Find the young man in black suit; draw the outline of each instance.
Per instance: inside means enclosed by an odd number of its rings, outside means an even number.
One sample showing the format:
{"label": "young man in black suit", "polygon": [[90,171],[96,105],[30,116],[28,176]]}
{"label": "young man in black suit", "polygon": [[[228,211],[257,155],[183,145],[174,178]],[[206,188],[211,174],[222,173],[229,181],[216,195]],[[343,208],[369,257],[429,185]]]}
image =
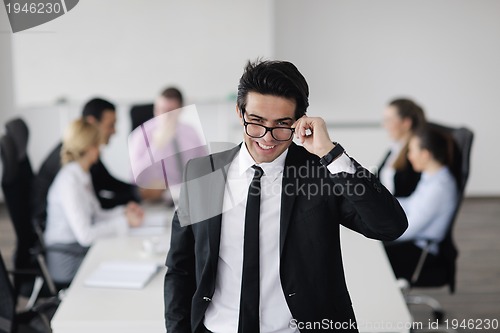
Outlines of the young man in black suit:
{"label": "young man in black suit", "polygon": [[[340,249],[339,229],[341,224],[368,237],[383,240],[394,240],[407,228],[406,216],[396,200],[380,183],[377,178],[348,156],[340,144],[331,141],[323,119],[305,116],[308,105],[308,86],[305,79],[292,63],[281,61],[265,61],[248,64],[239,84],[236,112],[242,126],[244,142],[234,149],[189,161],[185,168],[183,189],[172,227],[171,245],[166,263],[168,270],[165,277],[165,320],[168,333],[191,332],[245,332],[249,333],[339,330],[345,332],[357,332],[355,318],[345,281]],[[291,142],[294,135],[303,146]]]}

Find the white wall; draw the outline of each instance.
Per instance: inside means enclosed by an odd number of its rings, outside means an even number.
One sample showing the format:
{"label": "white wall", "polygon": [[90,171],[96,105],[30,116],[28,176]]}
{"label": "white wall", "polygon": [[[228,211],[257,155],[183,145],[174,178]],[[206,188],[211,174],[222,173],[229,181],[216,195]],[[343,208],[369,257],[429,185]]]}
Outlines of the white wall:
{"label": "white wall", "polygon": [[13,36],[14,60],[14,71],[16,78],[16,101],[18,106],[52,103],[62,97],[75,101],[83,101],[96,94],[123,101],[153,99],[167,84],[177,84],[192,100],[224,99],[234,92],[236,83],[246,59],[271,55],[271,12],[272,4],[266,0],[246,1],[217,0],[213,1],[193,0],[184,1],[166,0],[143,1],[139,0],[87,0],[79,2],[75,8],[63,16],[46,24]]}
{"label": "white wall", "polygon": [[[127,178],[126,136],[129,130],[128,105],[134,101],[150,101],[166,85],[175,84],[184,90],[189,103],[196,103],[209,131],[209,139],[237,138],[231,100],[246,60],[260,56],[287,59],[296,63],[311,85],[311,113],[324,116],[331,125],[333,137],[343,143],[350,153],[367,166],[377,165],[389,142],[381,128],[361,129],[340,128],[337,124],[355,121],[379,122],[383,107],[389,99],[401,95],[413,97],[424,106],[429,118],[453,125],[467,125],[475,131],[472,171],[468,189],[468,195],[500,195],[500,181],[491,175],[490,166],[500,165],[500,154],[496,153],[492,143],[500,142],[500,135],[496,128],[500,122],[498,96],[500,89],[500,1],[437,0],[430,2],[389,0],[369,1],[319,0],[277,0],[236,1],[228,0],[149,1],[131,0],[86,0],[62,17],[26,32],[0,34],[1,106],[0,120],[2,124],[14,112],[4,113],[15,103],[18,113],[25,117],[32,131],[30,151],[35,168],[59,138],[61,129],[71,117],[77,116],[83,102],[93,96],[100,95],[117,103],[119,107],[118,133],[104,152],[104,158],[114,173]],[[1,30],[10,31],[3,11]],[[54,105],[59,98],[66,98],[70,104]]]}
{"label": "white wall", "polygon": [[[13,95],[14,91],[12,85],[13,85],[12,66],[11,68],[12,60],[11,31],[8,21],[7,15],[5,11],[0,10],[0,124],[4,124],[7,119],[14,113],[14,100]],[[0,190],[0,201],[3,201],[3,194]],[[2,166],[0,160],[0,177],[2,174]],[[4,128],[0,128],[0,135],[4,132]]]}
{"label": "white wall", "polygon": [[[12,61],[11,29],[7,17],[6,11],[0,10],[0,124],[3,124],[8,117],[14,113],[14,93],[13,84]],[[4,132],[2,127],[0,133]]]}
{"label": "white wall", "polygon": [[[53,21],[27,31],[12,35],[13,68],[15,79],[15,91],[14,95],[18,113],[25,118],[31,130],[31,137],[29,150],[33,166],[37,170],[44,157],[60,139],[61,131],[73,117],[77,117],[84,102],[95,96],[101,96],[115,102],[118,107],[117,133],[102,154],[112,172],[122,178],[130,177],[126,141],[130,129],[129,108],[132,102],[151,102],[165,86],[173,84],[182,89],[188,102],[206,106],[200,109],[208,114],[221,109],[216,106],[234,100],[238,80],[247,59],[272,56],[272,3],[266,0],[248,1],[218,0],[214,1],[192,0],[186,1],[86,0],[80,2],[73,10]],[[210,129],[225,126],[226,117],[202,115]],[[220,134],[209,131],[208,135],[220,140]],[[57,104],[58,99],[68,103]],[[223,123],[215,123],[216,118]]]}
{"label": "white wall", "polygon": [[[465,0],[410,1],[390,0],[368,1],[347,1],[315,0],[313,5],[308,1],[275,0],[275,57],[292,60],[301,70],[310,83],[311,97],[310,113],[323,116],[332,124],[349,121],[379,121],[385,104],[394,97],[402,95],[411,97],[422,104],[429,119],[453,125],[466,125],[474,131],[476,136],[473,148],[472,169],[467,191],[471,195],[500,195],[500,179],[493,174],[500,160],[496,145],[500,140],[500,99],[500,2],[493,0],[470,1]],[[343,142],[352,154],[369,165],[377,165],[389,143],[382,130],[339,129],[334,137]]]}

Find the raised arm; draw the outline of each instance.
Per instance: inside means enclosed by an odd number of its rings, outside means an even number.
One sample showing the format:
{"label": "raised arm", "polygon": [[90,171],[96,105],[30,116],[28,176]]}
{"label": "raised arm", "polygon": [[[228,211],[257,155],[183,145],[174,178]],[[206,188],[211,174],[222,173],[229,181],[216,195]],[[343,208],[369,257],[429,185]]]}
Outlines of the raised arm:
{"label": "raised arm", "polygon": [[330,139],[325,123],[322,118],[304,116],[294,124],[296,136],[309,152],[321,158],[333,151],[336,155],[334,159],[330,161],[327,167],[330,172],[331,180],[336,186],[341,188],[343,200],[341,204],[341,223],[347,227],[363,234],[368,237],[383,240],[393,240],[399,237],[406,229],[408,225],[406,215],[397,201],[379,181],[376,177],[354,160],[343,153],[338,154],[333,150],[336,146]]}

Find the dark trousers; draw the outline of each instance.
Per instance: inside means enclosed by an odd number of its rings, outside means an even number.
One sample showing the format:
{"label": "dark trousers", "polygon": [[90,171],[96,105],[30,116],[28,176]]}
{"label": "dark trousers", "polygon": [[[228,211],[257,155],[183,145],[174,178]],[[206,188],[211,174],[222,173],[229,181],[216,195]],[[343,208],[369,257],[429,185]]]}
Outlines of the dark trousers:
{"label": "dark trousers", "polygon": [[[385,250],[392,267],[395,274],[396,278],[403,278],[410,281],[415,270],[419,259],[422,253],[422,249],[411,242],[390,242],[384,243]],[[425,262],[425,266],[432,266],[437,261],[437,257],[434,255],[429,253],[426,258]]]}

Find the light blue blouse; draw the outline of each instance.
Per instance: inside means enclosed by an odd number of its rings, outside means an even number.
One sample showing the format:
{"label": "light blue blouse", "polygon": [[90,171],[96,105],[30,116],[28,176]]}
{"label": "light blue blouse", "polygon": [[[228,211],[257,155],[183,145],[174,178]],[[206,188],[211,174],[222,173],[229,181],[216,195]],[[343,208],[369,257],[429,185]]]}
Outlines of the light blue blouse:
{"label": "light blue blouse", "polygon": [[[397,241],[405,241],[414,240],[416,245],[422,248],[427,244],[424,240],[432,240],[438,242],[444,238],[449,224],[458,202],[458,192],[456,182],[448,167],[443,167],[435,173],[431,174],[424,172],[414,192],[408,197],[398,199],[407,216],[409,224],[408,228],[403,235],[398,238]],[[435,244],[428,250],[433,254],[438,254],[438,246]]]}

